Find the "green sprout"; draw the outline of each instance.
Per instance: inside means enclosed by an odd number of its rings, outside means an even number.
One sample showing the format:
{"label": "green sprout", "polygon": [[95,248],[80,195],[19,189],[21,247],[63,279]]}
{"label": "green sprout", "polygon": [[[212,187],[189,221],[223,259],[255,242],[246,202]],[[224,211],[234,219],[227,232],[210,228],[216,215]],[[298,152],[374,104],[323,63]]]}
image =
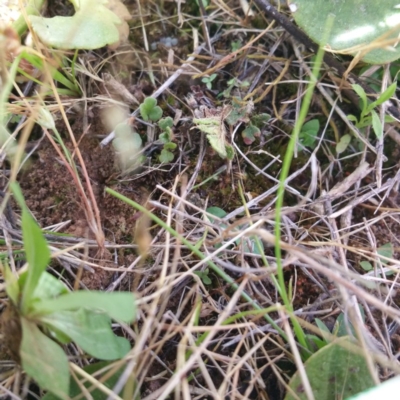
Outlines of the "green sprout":
{"label": "green sprout", "polygon": [[212,83],[215,79],[217,76],[218,75],[214,73],[208,77],[204,77],[202,80],[202,82],[206,84],[206,86],[210,91],[212,88]]}

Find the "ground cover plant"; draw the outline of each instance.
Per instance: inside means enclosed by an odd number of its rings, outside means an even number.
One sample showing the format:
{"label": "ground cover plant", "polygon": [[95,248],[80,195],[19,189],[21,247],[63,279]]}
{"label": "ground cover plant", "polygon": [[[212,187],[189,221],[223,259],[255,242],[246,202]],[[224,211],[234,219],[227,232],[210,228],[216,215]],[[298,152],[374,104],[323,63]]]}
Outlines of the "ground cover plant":
{"label": "ground cover plant", "polygon": [[[315,399],[362,398],[364,392],[397,386],[400,309],[398,284],[399,182],[398,31],[399,27],[397,3],[389,1],[375,12],[376,1],[347,1],[345,8],[331,2],[292,0],[285,2],[220,0],[152,1],[44,1],[8,2],[0,8],[2,24],[0,35],[0,134],[2,173],[0,220],[1,257],[0,394],[8,398],[181,399]],[[355,7],[369,19],[351,20]],[[352,26],[352,41],[344,34]]]}

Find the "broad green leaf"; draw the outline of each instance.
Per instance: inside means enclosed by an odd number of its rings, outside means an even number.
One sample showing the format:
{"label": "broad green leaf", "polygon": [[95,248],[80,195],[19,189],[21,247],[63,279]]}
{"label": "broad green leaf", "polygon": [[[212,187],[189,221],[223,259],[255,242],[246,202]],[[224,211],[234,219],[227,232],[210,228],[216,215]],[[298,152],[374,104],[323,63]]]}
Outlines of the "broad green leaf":
{"label": "broad green leaf", "polygon": [[345,151],[350,143],[352,138],[351,135],[347,134],[346,134],[342,136],[336,146],[336,150],[337,154],[339,154]]}
{"label": "broad green leaf", "polygon": [[372,126],[377,138],[382,138],[383,134],[383,126],[379,117],[375,110],[371,110],[372,122]]}
{"label": "broad green leaf", "polygon": [[[107,369],[107,371],[100,374],[96,374],[94,378],[108,388],[111,389],[114,387],[121,375],[125,369],[125,365],[123,365],[109,377],[105,380],[104,377],[108,376],[111,368]],[[87,390],[92,387],[92,384],[82,378],[80,385],[74,380],[71,381],[69,396],[70,398],[74,398],[79,395],[84,394],[80,387],[82,384]],[[83,368],[82,369],[89,374],[92,375],[108,366],[113,366],[109,361],[102,361],[92,364],[88,365]],[[93,388],[90,392],[90,394],[94,400],[107,400],[108,395],[99,389]],[[56,396],[48,392],[41,400],[59,400],[59,397]],[[82,397],[83,399],[86,397]]]}
{"label": "broad green leaf", "polygon": [[42,274],[45,270],[50,258],[50,252],[46,241],[42,232],[30,214],[25,202],[21,191],[18,185],[14,183],[11,188],[17,201],[22,209],[22,230],[24,247],[28,264],[28,270],[25,284],[22,290],[22,298],[21,305],[22,313],[26,312],[33,297],[34,292]]}
{"label": "broad green leaf", "polygon": [[[343,337],[330,344],[325,346],[314,354],[305,362],[304,367],[312,389],[315,399],[322,400],[330,400],[345,399],[351,396],[374,386],[365,358],[348,350],[348,348],[355,348],[355,342],[348,337]],[[296,399],[305,400],[307,399],[301,379],[300,375],[297,371],[289,382],[289,387],[293,390],[297,397],[295,397],[288,391],[285,400],[292,400]]]}
{"label": "broad green leaf", "polygon": [[33,29],[44,44],[60,49],[85,49],[87,50],[100,48],[118,42],[119,38],[119,33],[116,25],[121,23],[120,18],[106,7],[107,1],[103,0],[82,0],[78,2],[73,2],[76,10],[75,14],[70,17],[58,16],[51,18],[47,18],[31,15],[29,18]]}
{"label": "broad green leaf", "polygon": [[38,283],[33,295],[33,299],[43,300],[46,299],[53,299],[60,295],[69,293],[68,289],[63,282],[52,275],[46,271],[44,271],[41,276]]}
{"label": "broad green leaf", "polygon": [[[335,16],[333,27],[330,31],[327,43],[328,48],[338,52],[344,52],[356,46],[362,46],[363,52],[368,51],[368,46],[373,43],[380,46],[366,53],[362,53],[363,61],[374,64],[382,64],[392,62],[400,57],[400,49],[398,42],[400,11],[398,7],[398,0],[387,0],[383,1],[371,0],[295,0],[290,0],[289,3],[292,14],[296,22],[316,43],[321,44],[327,19],[331,15]],[[383,43],[384,39],[391,40],[391,43]],[[350,52],[355,56],[359,49]]]}
{"label": "broad green leaf", "polygon": [[48,390],[65,399],[69,391],[69,383],[70,377],[67,357],[61,347],[41,332],[36,324],[22,317],[21,319],[22,331],[23,332],[20,353],[22,365],[25,372],[38,383],[41,388]]}
{"label": "broad green leaf", "polygon": [[32,314],[37,315],[44,315],[63,311],[76,310],[83,308],[100,311],[106,314],[111,318],[115,320],[127,323],[131,323],[135,318],[136,312],[135,299],[133,294],[128,292],[112,292],[90,291],[76,291],[65,294],[51,300],[45,299],[34,304]]}
{"label": "broad green leaf", "polygon": [[102,314],[87,310],[81,309],[74,311],[59,311],[55,313],[47,315],[41,318],[41,322],[50,329],[54,328],[62,332],[69,337],[87,353],[92,356],[104,360],[114,360],[124,357],[129,351],[131,347],[129,341],[125,338],[116,336],[111,329],[111,320],[106,314]]}

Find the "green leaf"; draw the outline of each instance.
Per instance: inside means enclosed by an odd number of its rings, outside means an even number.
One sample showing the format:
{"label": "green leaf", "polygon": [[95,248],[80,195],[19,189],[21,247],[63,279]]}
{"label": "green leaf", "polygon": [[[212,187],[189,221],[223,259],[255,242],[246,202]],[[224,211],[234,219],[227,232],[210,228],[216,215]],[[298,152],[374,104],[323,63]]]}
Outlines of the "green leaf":
{"label": "green leaf", "polygon": [[299,141],[303,146],[310,147],[315,147],[315,144],[320,126],[319,120],[315,119],[314,119],[305,123],[302,128],[299,135]]}
{"label": "green leaf", "polygon": [[376,101],[372,102],[368,107],[369,111],[382,104],[386,101],[387,101],[392,97],[393,97],[396,91],[397,87],[397,82],[393,82],[379,97]]}
{"label": "green leaf", "polygon": [[[60,83],[70,90],[75,94],[80,94],[81,92],[79,86],[73,82],[65,76],[53,66],[47,63],[46,67],[49,71],[53,79]],[[22,58],[27,61],[40,71],[44,71],[44,62],[40,57],[25,50],[22,50]],[[36,83],[41,85],[44,83],[38,80]]]}
{"label": "green leaf", "polygon": [[21,191],[19,187],[16,183],[12,183],[11,188],[17,201],[22,209],[22,230],[24,247],[28,264],[28,270],[25,284],[22,290],[22,294],[21,309],[23,314],[26,312],[33,297],[33,295],[42,274],[45,270],[50,258],[50,252],[41,230],[31,216],[25,202]]}
{"label": "green leaf", "polygon": [[[356,354],[347,349],[355,347],[355,342],[348,337],[343,337],[324,347],[311,356],[304,364],[305,370],[311,386],[315,399],[331,400],[344,399],[355,394],[374,386],[365,358],[361,355]],[[296,372],[289,382],[289,387],[293,390],[297,397],[293,396],[288,390],[285,400],[292,400],[296,399],[305,400],[307,399],[299,372]]]}
{"label": "green leaf", "polygon": [[166,130],[168,128],[172,128],[173,126],[173,119],[171,117],[167,117],[159,120],[158,124],[161,130]]}
{"label": "green leaf", "polygon": [[[106,379],[102,378],[109,375],[109,368],[107,371],[100,374],[96,374],[95,380],[101,381],[103,385],[110,389],[112,389],[118,381],[125,369],[125,365],[123,365],[109,377]],[[87,381],[83,378],[79,385],[75,380],[72,380],[70,387],[69,397],[74,398],[85,393],[81,390],[81,386],[83,386],[88,390],[92,385],[92,383]],[[97,372],[103,369],[108,366],[113,366],[109,361],[102,361],[92,364],[88,365],[81,369],[92,376]],[[93,399],[94,400],[107,400],[108,395],[99,389],[94,388],[89,392]],[[42,397],[42,400],[58,400],[60,398],[50,393],[48,393]],[[83,399],[86,397],[82,397]]]}
{"label": "green leaf", "polygon": [[266,113],[260,113],[262,114],[257,114],[251,117],[251,120],[252,124],[260,128],[264,125],[271,119],[271,115]]}
{"label": "green leaf", "polygon": [[217,217],[221,219],[225,217],[227,215],[226,211],[219,207],[217,207],[213,206],[206,209],[206,212]]}
{"label": "green leaf", "polygon": [[209,272],[208,269],[204,271],[195,271],[194,274],[195,274],[200,277],[200,278],[205,285],[210,285],[213,283],[208,275]]}
{"label": "green leaf", "polygon": [[379,117],[375,110],[371,110],[372,122],[372,126],[377,138],[382,138],[383,134],[383,126]]}
{"label": "green leaf", "polygon": [[115,336],[111,329],[111,323],[110,319],[106,314],[102,314],[87,310],[81,309],[74,311],[59,311],[55,313],[46,315],[41,318],[41,322],[47,326],[50,330],[53,328],[62,332],[70,338],[88,354],[99,359],[108,360],[114,360],[124,357],[130,350],[130,343],[126,338]]}
{"label": "green leaf", "polygon": [[231,126],[235,125],[239,122],[248,122],[249,118],[248,120],[247,114],[248,114],[246,106],[241,106],[241,105],[234,102],[232,108],[231,112],[229,114],[226,118],[226,122]]}
{"label": "green leaf", "polygon": [[16,306],[18,305],[20,290],[18,279],[18,276],[14,274],[11,270],[8,265],[4,265],[3,268],[4,278],[6,285],[6,292],[8,296],[14,304]]}
{"label": "green leaf", "polygon": [[349,120],[353,122],[357,125],[358,123],[359,122],[357,117],[353,115],[349,114],[350,115],[347,115],[348,120]]}
{"label": "green leaf", "polygon": [[336,150],[337,154],[339,154],[345,151],[350,143],[352,138],[351,135],[347,134],[346,134],[342,136],[336,146]]}
{"label": "green leaf", "polygon": [[360,98],[362,102],[362,114],[364,115],[369,112],[368,107],[368,101],[367,96],[363,88],[358,84],[352,84],[352,86],[353,90],[357,93]]}
{"label": "green leaf", "polygon": [[93,310],[97,310],[106,314],[111,318],[115,320],[127,323],[131,323],[135,319],[136,311],[134,294],[127,292],[112,292],[90,291],[76,291],[65,294],[50,300],[43,300],[35,303],[32,312],[35,315],[42,315],[69,310],[76,310],[82,308]]}
{"label": "green leaf", "polygon": [[52,299],[60,295],[69,293],[68,289],[63,282],[58,279],[46,271],[44,271],[41,276],[38,283],[33,295],[33,299],[43,300],[46,299]]}
{"label": "green leaf", "polygon": [[165,150],[175,150],[177,146],[177,144],[172,142],[169,142],[165,144],[164,147]]}
{"label": "green leaf", "polygon": [[171,138],[169,132],[164,132],[159,135],[159,139],[162,143],[166,144],[166,143],[170,142]]}
{"label": "green leaf", "polygon": [[46,45],[60,49],[85,49],[87,50],[100,48],[119,41],[119,32],[116,26],[121,23],[121,19],[103,4],[107,3],[103,0],[82,0],[73,2],[76,9],[75,14],[70,17],[58,16],[51,18],[47,18],[31,15],[29,17],[33,30]]}
{"label": "green leaf", "polygon": [[259,137],[261,133],[260,129],[256,126],[251,124],[245,128],[242,133],[242,137],[245,144],[247,145],[251,145],[256,139],[256,137]]}
{"label": "green leaf", "polygon": [[315,318],[315,322],[318,328],[320,329],[321,333],[322,336],[326,343],[327,342],[329,341],[329,337],[327,334],[331,335],[330,334],[331,332],[323,321],[317,318]]}
{"label": "green leaf", "polygon": [[38,383],[41,388],[49,391],[65,399],[69,391],[69,370],[67,357],[61,347],[41,332],[35,323],[29,321],[22,317],[21,321],[23,337],[22,338],[20,353],[22,365],[25,372]]}
{"label": "green leaf", "polygon": [[[390,258],[390,259],[393,258],[393,247],[391,243],[386,243],[378,248],[377,251],[378,255],[383,257]],[[381,259],[381,261],[382,265],[387,266],[389,262],[390,261],[384,260],[386,259]]]}
{"label": "green leaf", "polygon": [[392,39],[392,43],[383,45],[363,54],[363,61],[374,64],[385,64],[400,58],[400,48],[397,41],[399,32],[398,25],[400,17],[400,11],[398,7],[398,0],[387,0],[383,1],[369,0],[337,0],[333,1],[321,0],[290,0],[290,5],[294,19],[301,29],[318,44],[325,45],[325,43],[321,43],[324,34],[326,22],[330,15],[336,16],[327,41],[330,49],[339,53],[356,46],[363,46],[363,51],[368,51],[368,45],[373,43],[377,45],[384,39]]}
{"label": "green leaf", "polygon": [[174,158],[174,154],[167,149],[165,148],[163,148],[159,156],[159,161],[162,163],[167,163],[172,162]]}
{"label": "green leaf", "polygon": [[307,334],[306,337],[307,342],[310,343],[314,351],[317,351],[326,346],[328,343],[326,340],[322,339],[315,335],[309,334]]}
{"label": "green leaf", "polygon": [[373,268],[372,264],[368,261],[362,261],[361,260],[360,265],[363,269],[363,270],[367,271],[367,272],[372,270]]}
{"label": "green leaf", "polygon": [[155,98],[149,97],[144,100],[144,101],[140,106],[140,111],[142,118],[146,121],[155,121],[159,120],[162,116],[162,109],[158,106],[157,105],[157,101]]}

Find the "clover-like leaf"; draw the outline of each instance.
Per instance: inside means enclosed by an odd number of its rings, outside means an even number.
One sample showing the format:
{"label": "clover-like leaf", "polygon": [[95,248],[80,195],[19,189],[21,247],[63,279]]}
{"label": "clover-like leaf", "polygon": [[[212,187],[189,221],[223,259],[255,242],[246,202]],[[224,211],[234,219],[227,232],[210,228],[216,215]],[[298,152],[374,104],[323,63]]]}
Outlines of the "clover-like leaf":
{"label": "clover-like leaf", "polygon": [[158,106],[157,105],[157,101],[155,98],[149,97],[144,100],[144,101],[140,106],[140,111],[142,118],[146,121],[155,121],[159,120],[162,116],[162,109]]}
{"label": "clover-like leaf", "polygon": [[161,130],[165,131],[166,130],[173,127],[173,119],[171,117],[167,117],[160,120],[159,120],[158,124]]}
{"label": "clover-like leaf", "polygon": [[161,152],[159,156],[159,161],[162,163],[166,163],[171,162],[174,158],[174,154],[170,151],[169,150],[164,148]]}
{"label": "clover-like leaf", "polygon": [[119,41],[120,35],[117,26],[122,23],[121,19],[107,7],[108,0],[75,0],[70,2],[72,2],[76,11],[74,15],[70,17],[58,16],[51,18],[46,18],[39,16],[32,15],[29,17],[33,30],[46,45],[62,49],[96,49]]}
{"label": "clover-like leaf", "polygon": [[256,137],[259,137],[261,133],[260,129],[256,126],[252,124],[251,124],[243,130],[242,135],[243,140],[246,145],[249,145],[253,143],[256,139]]}

